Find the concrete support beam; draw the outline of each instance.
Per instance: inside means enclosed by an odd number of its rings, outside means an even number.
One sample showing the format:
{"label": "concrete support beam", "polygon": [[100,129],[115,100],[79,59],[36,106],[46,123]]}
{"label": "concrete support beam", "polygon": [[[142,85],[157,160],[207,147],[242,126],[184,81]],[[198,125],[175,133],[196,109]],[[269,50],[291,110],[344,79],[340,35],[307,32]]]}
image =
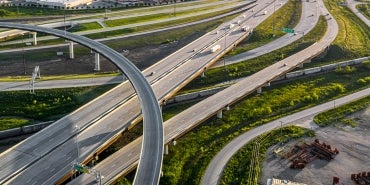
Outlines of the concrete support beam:
{"label": "concrete support beam", "polygon": [[33,45],[37,45],[37,32],[32,32],[33,38]]}
{"label": "concrete support beam", "polygon": [[262,93],[262,88],[260,86],[257,90],[257,93],[260,94]]}
{"label": "concrete support beam", "polygon": [[308,59],[308,60],[303,63],[311,63],[311,59]]}
{"label": "concrete support beam", "polygon": [[169,151],[169,147],[167,143],[165,146],[164,144],[164,155],[168,155]]}
{"label": "concrete support beam", "polygon": [[205,71],[203,71],[201,75],[202,78],[206,77],[205,76]]}
{"label": "concrete support beam", "polygon": [[222,118],[222,110],[219,110],[217,113],[217,118]]}
{"label": "concrete support beam", "polygon": [[70,59],[74,59],[74,52],[73,43],[74,45],[73,41],[69,41],[69,55]]}
{"label": "concrete support beam", "polygon": [[94,71],[100,71],[100,57],[99,53],[96,52],[95,55],[95,66]]}
{"label": "concrete support beam", "polygon": [[265,87],[270,87],[271,83],[270,85],[270,82],[269,82],[265,84]]}
{"label": "concrete support beam", "polygon": [[301,63],[300,65],[299,63],[299,68],[303,68],[303,63]]}

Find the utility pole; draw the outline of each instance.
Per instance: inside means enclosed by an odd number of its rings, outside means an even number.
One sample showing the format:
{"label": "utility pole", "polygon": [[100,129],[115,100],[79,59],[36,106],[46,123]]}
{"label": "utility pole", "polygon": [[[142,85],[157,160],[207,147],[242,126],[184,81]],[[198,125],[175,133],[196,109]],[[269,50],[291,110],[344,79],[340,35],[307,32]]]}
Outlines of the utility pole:
{"label": "utility pole", "polygon": [[174,0],[174,15],[176,18],[176,0]]}
{"label": "utility pole", "polygon": [[273,13],[272,17],[273,15],[272,24],[272,37],[275,37],[274,31],[275,33],[274,29],[275,31],[275,6],[276,6],[275,3],[276,0],[274,0],[273,4],[274,2],[273,7],[274,5],[273,10],[274,8]]}
{"label": "utility pole", "polygon": [[280,133],[281,137],[280,135],[280,140],[282,140],[282,127],[283,121],[280,121]]}
{"label": "utility pole", "polygon": [[21,37],[22,43],[21,42],[22,46],[22,56],[24,71],[24,75],[26,75],[26,67],[25,56],[24,43],[23,36],[24,36],[22,33]]}

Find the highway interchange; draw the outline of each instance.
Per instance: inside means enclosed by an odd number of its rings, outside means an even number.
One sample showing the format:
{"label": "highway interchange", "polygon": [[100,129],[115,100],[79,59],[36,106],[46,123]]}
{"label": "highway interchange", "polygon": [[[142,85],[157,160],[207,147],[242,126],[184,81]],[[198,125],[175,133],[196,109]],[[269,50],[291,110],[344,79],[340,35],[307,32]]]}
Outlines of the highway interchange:
{"label": "highway interchange", "polygon": [[[190,44],[188,48],[183,50],[187,51],[180,56],[184,55],[186,56],[178,60],[177,58],[174,60],[183,61],[187,62],[182,63],[180,67],[176,68],[176,74],[172,73],[165,75],[169,69],[173,68],[176,66],[171,66],[162,70],[163,65],[157,64],[145,71],[144,70],[144,75],[148,75],[151,71],[155,71],[156,75],[151,76],[147,76],[148,79],[152,81],[152,85],[154,90],[157,95],[158,99],[160,102],[171,96],[183,86],[176,84],[171,87],[173,87],[172,92],[165,92],[159,92],[164,90],[157,86],[157,91],[155,87],[157,85],[162,81],[173,81],[174,77],[179,78],[178,76],[182,76],[178,73],[184,74],[185,78],[186,76],[184,73],[188,72],[189,73],[193,76],[199,75],[202,71],[202,66],[197,68],[192,71],[193,68],[186,64],[190,63],[197,59],[196,55],[192,56],[191,61],[188,57],[192,55],[191,50],[194,46]],[[210,100],[206,100],[219,104],[213,110],[209,110],[209,113],[203,115],[199,115],[204,118],[194,118],[192,121],[187,119],[197,116],[195,113],[195,108],[186,111],[175,118],[171,119],[174,122],[178,122],[182,120],[185,122],[190,122],[187,128],[181,128],[176,126],[172,126],[166,127],[167,125],[171,125],[169,121],[165,122],[165,135],[166,133],[165,141],[168,142],[175,138],[179,137],[181,135],[197,124],[198,124],[199,120],[205,119],[214,114],[216,111],[221,109],[235,101],[241,97],[246,95],[242,93],[239,98],[237,95],[235,100],[231,100],[229,99],[221,102],[220,99],[228,98],[220,95],[221,96]],[[282,61],[274,65],[270,69],[262,70],[265,72],[257,75],[265,75],[268,73],[272,74],[272,70],[277,73],[272,76],[266,76],[267,81],[262,79],[259,84],[252,84],[247,81],[238,85],[234,88],[240,88],[240,86],[251,85],[251,88],[246,88],[245,90],[243,86],[244,93],[248,93],[254,91],[258,87],[262,86],[269,81],[290,70],[296,67],[299,62],[304,62],[305,58],[302,61],[301,59],[303,55],[307,55],[309,59],[311,54],[310,52],[302,52],[298,59],[293,57],[293,58]],[[91,136],[87,135],[77,135],[76,138],[72,138],[68,141],[69,145],[65,143],[66,147],[71,146],[76,146],[74,139],[79,139],[80,149],[80,155],[84,157],[92,154],[88,154],[89,149],[85,149],[88,145],[96,147],[101,143],[95,143],[92,141],[87,142],[86,140],[89,140]],[[138,153],[140,150],[140,144],[139,140],[129,144],[128,147],[130,146],[134,148],[126,151],[129,151],[128,157],[123,160],[120,157],[121,161],[126,161],[130,168],[134,167],[136,165],[138,157]],[[111,167],[108,165],[118,165],[117,161],[114,161],[113,156],[107,159],[108,162],[100,163],[95,167],[103,172],[104,165],[106,165],[106,171],[111,171]],[[312,53],[313,49],[321,49],[326,47],[328,43],[332,41],[333,37],[329,37],[329,38],[322,40],[322,43],[316,43],[311,49],[310,47]],[[132,88],[128,87],[129,85],[126,84],[125,88],[116,88],[111,91],[119,91],[116,89],[130,89],[126,92],[126,97],[133,93]],[[200,50],[198,55],[206,56],[209,55],[209,46],[205,46],[205,51]],[[204,66],[208,69],[213,61],[214,62],[217,59],[210,57],[211,62],[207,64],[202,63],[197,61],[195,61],[196,63]],[[127,127],[121,127],[115,131],[112,127],[119,126],[111,124],[113,125],[106,126],[110,129],[114,130],[112,133],[119,134],[118,130],[122,130]],[[132,104],[131,103],[131,107],[138,107],[138,102],[132,99],[124,103],[128,105],[129,102],[136,102]],[[74,181],[74,183],[80,183],[82,178],[90,178],[84,174]],[[329,28],[331,28],[333,32],[338,31],[336,25],[331,24],[329,20]],[[229,23],[220,26],[217,30],[221,30],[218,34],[222,34],[222,31]],[[133,114],[133,116],[129,116],[128,120],[134,120],[139,114]],[[240,91],[240,89],[236,90],[235,89],[229,92],[225,91],[225,94],[229,93],[234,93],[234,91]],[[70,147],[68,151],[73,153],[76,148]],[[115,134],[106,134],[101,137],[110,137]],[[181,54],[176,53],[168,57],[174,57]],[[118,116],[113,122],[123,119]],[[248,80],[258,81],[258,76],[254,79],[252,78]],[[81,142],[85,142],[86,147],[81,146]],[[59,153],[62,149],[58,149],[53,153]],[[111,104],[101,109],[101,111],[110,106],[113,106]],[[48,155],[51,156],[48,160],[52,160],[54,157],[54,155]],[[201,108],[202,110],[208,107],[203,105]],[[98,131],[94,130],[95,134],[99,136]],[[176,75],[173,77],[166,77],[171,75],[171,74]],[[282,68],[282,64],[289,64]],[[219,39],[221,44],[223,44],[222,39]],[[226,43],[228,45],[232,45],[231,40],[230,43]],[[193,45],[200,45],[198,42]],[[181,72],[180,68],[186,71]],[[36,168],[43,168],[41,165]],[[119,176],[119,169],[116,176]],[[253,24],[255,23],[249,22],[247,24]],[[40,180],[35,182],[45,182]],[[94,129],[89,127],[87,130]],[[99,122],[104,122],[104,120],[100,120]],[[108,175],[106,180],[110,179]],[[203,39],[209,40],[209,38],[205,38]],[[135,112],[133,109],[129,111]],[[198,71],[192,74],[193,71]],[[93,117],[88,119],[93,120]],[[53,164],[58,165],[58,162]],[[112,104],[118,103],[117,101]],[[82,111],[85,108],[81,108]],[[109,117],[115,117],[114,115]],[[71,130],[74,130],[73,126]],[[269,9],[271,10],[272,5]],[[213,34],[214,36],[214,32],[209,35]],[[38,175],[36,174],[30,174],[33,175]],[[255,10],[258,8],[256,6]],[[51,169],[46,169],[47,171]],[[27,171],[32,171],[31,169]],[[67,169],[66,171],[71,170]],[[103,124],[105,125],[109,123]],[[139,110],[136,111],[140,112]],[[77,112],[74,113],[77,114]],[[183,117],[180,116],[183,115]],[[139,148],[136,147],[139,146]],[[112,174],[113,177],[113,171]],[[325,6],[320,6],[323,7]],[[334,22],[336,21],[331,21]],[[183,82],[186,83],[188,82]],[[118,108],[117,111],[118,113]],[[46,172],[41,172],[44,173]],[[49,181],[44,181],[47,182]],[[229,38],[228,41],[229,42]]]}

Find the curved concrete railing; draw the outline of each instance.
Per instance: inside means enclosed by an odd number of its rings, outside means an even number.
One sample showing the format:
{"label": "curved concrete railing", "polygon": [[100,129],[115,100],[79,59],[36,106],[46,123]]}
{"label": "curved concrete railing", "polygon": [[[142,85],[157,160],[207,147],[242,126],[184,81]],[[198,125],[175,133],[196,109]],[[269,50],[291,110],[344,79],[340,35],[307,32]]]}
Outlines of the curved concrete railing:
{"label": "curved concrete railing", "polygon": [[163,157],[163,123],[159,106],[154,93],[150,85],[140,71],[127,59],[117,52],[102,44],[87,38],[62,31],[53,29],[36,26],[11,23],[0,22],[0,27],[8,28],[12,28],[31,31],[41,32],[64,38],[76,42],[89,48],[93,48],[97,52],[104,56],[111,61],[126,74],[126,75],[131,82],[135,89],[141,102],[143,115],[144,115],[144,126],[142,148],[138,169],[135,178],[134,184],[158,184]]}

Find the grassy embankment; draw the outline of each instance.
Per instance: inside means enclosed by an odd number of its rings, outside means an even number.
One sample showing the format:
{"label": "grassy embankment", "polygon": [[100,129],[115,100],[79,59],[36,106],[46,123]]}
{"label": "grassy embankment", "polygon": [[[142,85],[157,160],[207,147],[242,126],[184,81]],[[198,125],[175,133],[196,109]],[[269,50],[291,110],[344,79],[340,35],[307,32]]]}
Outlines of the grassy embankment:
{"label": "grassy embankment", "polygon": [[370,8],[370,4],[358,4],[357,6],[356,4],[356,9],[360,11],[367,19],[370,19],[370,11],[369,13]]}
{"label": "grassy embankment", "polygon": [[370,40],[370,31],[369,27],[360,20],[348,7],[339,5],[340,0],[323,0],[326,6],[332,15],[336,20],[339,26],[339,32],[335,40],[332,44],[327,54],[323,59],[315,60],[314,61],[304,66],[308,68],[337,62],[367,56],[369,56]]}
{"label": "grassy embankment", "polygon": [[85,104],[115,86],[116,85],[102,85],[104,86],[90,87],[84,87],[64,89],[35,90],[35,94],[31,94],[27,91],[1,91],[0,94],[0,117],[0,130],[3,130],[17,127],[35,123],[42,121],[56,120]]}
{"label": "grassy embankment", "polygon": [[[321,113],[315,116],[314,120],[317,125],[322,126],[326,126],[335,122],[339,121],[343,123],[346,123],[352,126],[355,126],[355,122],[353,120],[344,118],[347,115],[365,108],[370,106],[370,96],[369,96],[344,105],[343,105],[327,111]],[[356,83],[367,85],[365,84],[370,84],[370,75],[369,76],[362,78],[358,79]],[[368,61],[361,64],[363,65],[365,69],[370,70],[370,61]]]}

